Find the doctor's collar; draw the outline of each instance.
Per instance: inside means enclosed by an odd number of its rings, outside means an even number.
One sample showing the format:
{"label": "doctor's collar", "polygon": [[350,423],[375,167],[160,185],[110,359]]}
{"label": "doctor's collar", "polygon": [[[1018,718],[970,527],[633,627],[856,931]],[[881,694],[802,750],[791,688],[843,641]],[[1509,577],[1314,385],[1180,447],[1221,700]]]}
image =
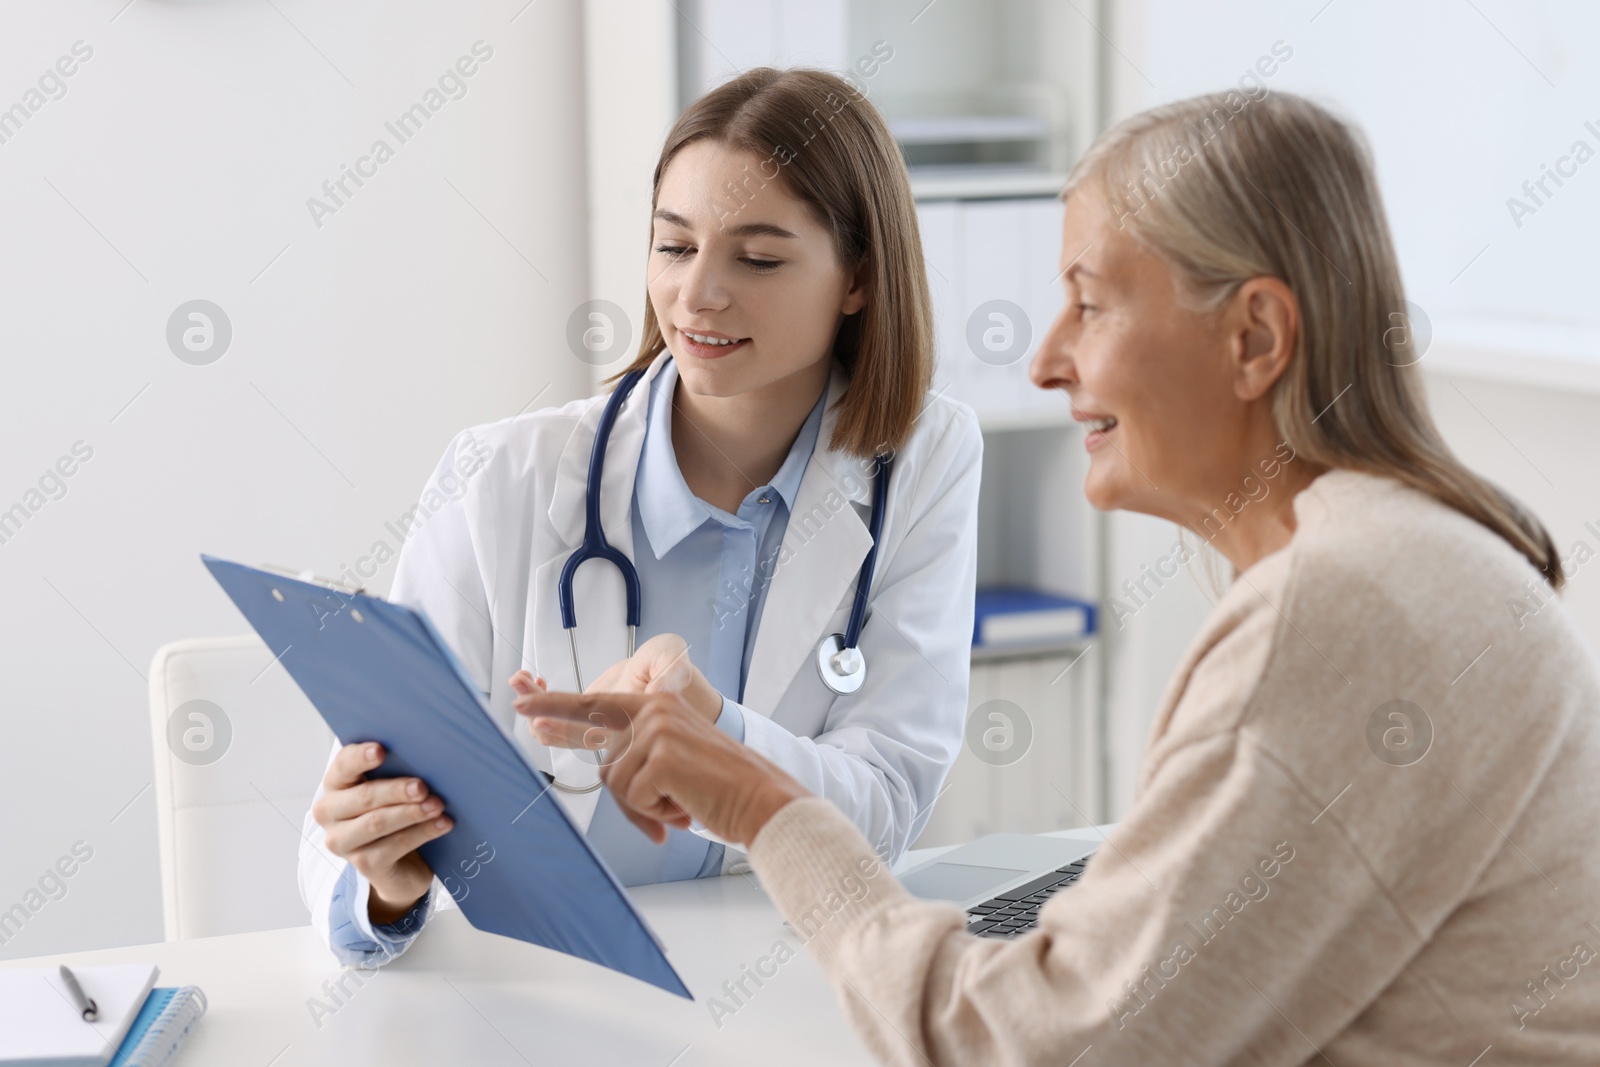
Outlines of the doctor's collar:
{"label": "doctor's collar", "polygon": [[[671,400],[679,376],[670,358],[649,384],[644,441],[635,482],[635,502],[653,554],[659,559],[710,518],[726,514],[699,499],[688,486],[677,463],[670,430],[675,413]],[[753,488],[777,493],[792,514],[805,473],[815,451],[831,389],[823,389],[774,477],[765,485]]]}

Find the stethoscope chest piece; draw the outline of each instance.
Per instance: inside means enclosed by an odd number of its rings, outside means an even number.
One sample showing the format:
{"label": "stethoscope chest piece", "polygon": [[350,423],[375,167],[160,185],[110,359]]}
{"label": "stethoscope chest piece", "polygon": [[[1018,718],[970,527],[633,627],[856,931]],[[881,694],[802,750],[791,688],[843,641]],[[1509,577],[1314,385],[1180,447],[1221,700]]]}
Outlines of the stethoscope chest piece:
{"label": "stethoscope chest piece", "polygon": [[887,503],[888,484],[893,460],[889,455],[877,457],[878,469],[875,480],[869,526],[871,545],[863,561],[856,581],[855,592],[847,628],[844,634],[834,633],[823,639],[817,650],[817,667],[823,681],[832,692],[841,695],[855,693],[863,685],[866,675],[866,660],[860,648],[860,638],[865,624],[869,590],[873,579],[876,556],[880,540]]}
{"label": "stethoscope chest piece", "polygon": [[819,673],[829,689],[838,694],[847,694],[856,692],[864,682],[866,674],[866,664],[859,647],[846,647],[844,634],[835,633],[824,639],[818,646],[816,660]]}

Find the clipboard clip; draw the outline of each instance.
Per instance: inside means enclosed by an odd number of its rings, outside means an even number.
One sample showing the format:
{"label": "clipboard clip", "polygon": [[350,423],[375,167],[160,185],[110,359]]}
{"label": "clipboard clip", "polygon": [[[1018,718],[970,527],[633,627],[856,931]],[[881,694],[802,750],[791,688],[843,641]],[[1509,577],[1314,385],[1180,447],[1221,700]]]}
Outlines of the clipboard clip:
{"label": "clipboard clip", "polygon": [[[260,570],[282,574],[302,583],[312,585],[331,593],[338,599],[338,606],[329,611],[325,597],[322,602],[307,601],[307,605],[317,618],[319,632],[323,627],[327,619],[341,614],[356,601],[356,597],[364,594],[365,586],[351,590],[347,584],[321,577],[308,570],[297,571],[291,568],[270,564],[263,564]],[[350,616],[356,623],[365,623],[365,617],[359,608],[351,607]],[[270,591],[276,600],[283,602],[285,598],[281,591],[275,588]]]}
{"label": "clipboard clip", "polygon": [[347,583],[317,575],[309,570],[299,570],[289,567],[268,563],[262,563],[260,569],[281,574],[309,584],[314,584],[347,595],[360,595],[365,593],[365,586],[359,586],[352,590]]}

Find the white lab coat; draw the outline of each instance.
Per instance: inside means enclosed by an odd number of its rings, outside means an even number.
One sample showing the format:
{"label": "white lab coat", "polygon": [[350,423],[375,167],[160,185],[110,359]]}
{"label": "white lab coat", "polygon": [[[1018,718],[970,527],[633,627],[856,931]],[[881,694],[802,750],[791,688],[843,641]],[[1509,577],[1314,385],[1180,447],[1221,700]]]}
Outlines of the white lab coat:
{"label": "white lab coat", "polygon": [[[869,666],[857,693],[837,696],[820,680],[815,653],[824,636],[845,631],[861,564],[868,549],[873,467],[862,459],[828,447],[846,377],[835,367],[815,451],[800,483],[753,647],[744,698],[745,743],[845,812],[883,856],[897,858],[922,829],[963,738],[973,626],[977,512],[982,443],[975,415],[965,404],[931,393],[907,443],[895,455],[867,619],[859,644]],[[521,668],[542,675],[554,691],[577,688],[556,595],[560,570],[583,536],[588,463],[605,395],[468,429],[451,441],[407,528],[390,599],[424,610],[476,682],[498,724],[542,767],[575,787],[596,780],[597,768],[571,751],[540,746],[514,708],[508,679]],[[662,354],[619,412],[607,450],[601,496],[601,523],[609,543],[633,557],[630,503],[644,436],[649,383],[668,357]],[[575,584],[579,657],[586,682],[626,655],[625,596],[618,570],[597,560],[579,568]],[[307,812],[299,868],[301,892],[325,941],[331,896],[346,863],[325,850],[323,830]],[[553,791],[578,826],[586,829],[599,795]],[[366,930],[367,881],[357,874],[356,920]],[[747,871],[744,853],[728,848],[723,873]],[[434,907],[455,905],[436,878]]]}

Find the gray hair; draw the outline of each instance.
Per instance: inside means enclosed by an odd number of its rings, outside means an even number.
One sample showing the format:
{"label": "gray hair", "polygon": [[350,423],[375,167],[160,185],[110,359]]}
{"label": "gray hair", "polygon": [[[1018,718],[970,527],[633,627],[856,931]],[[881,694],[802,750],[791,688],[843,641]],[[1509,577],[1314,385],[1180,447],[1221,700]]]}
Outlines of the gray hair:
{"label": "gray hair", "polygon": [[1061,198],[1095,187],[1124,231],[1172,265],[1181,291],[1203,308],[1219,306],[1251,277],[1270,276],[1285,281],[1298,302],[1302,326],[1293,360],[1273,388],[1272,411],[1277,430],[1297,454],[1315,464],[1392,476],[1492,529],[1520,552],[1559,590],[1565,580],[1559,553],[1546,528],[1513,498],[1463,465],[1445,444],[1427,410],[1401,277],[1368,148],[1359,131],[1305,97],[1262,89],[1259,94],[1234,91],[1204,95],[1150,109],[1120,122],[1097,140],[1073,167]]}

